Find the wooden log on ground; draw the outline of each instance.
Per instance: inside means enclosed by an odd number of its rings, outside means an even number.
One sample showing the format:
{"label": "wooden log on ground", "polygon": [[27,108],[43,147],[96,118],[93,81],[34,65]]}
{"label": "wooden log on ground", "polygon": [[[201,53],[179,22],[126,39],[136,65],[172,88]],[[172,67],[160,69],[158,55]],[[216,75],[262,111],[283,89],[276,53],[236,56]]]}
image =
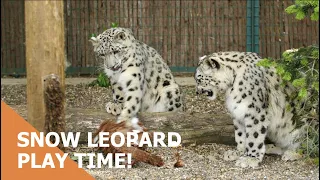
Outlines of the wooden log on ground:
{"label": "wooden log on ground", "polygon": [[[176,112],[167,112],[165,113],[140,113],[140,119],[143,124],[150,131],[165,132],[178,132],[181,136],[182,140],[182,144],[186,145],[193,144],[216,143],[226,144],[231,145],[235,145],[234,136],[234,127],[231,119],[228,114],[208,114],[198,113]],[[66,114],[66,120],[67,124],[66,128],[68,132],[81,132],[80,141],[81,144],[87,144],[87,132],[95,132],[100,125],[105,120],[114,120],[117,118],[109,114],[104,111],[88,109],[67,109]]]}
{"label": "wooden log on ground", "polygon": [[28,121],[39,131],[43,131],[44,127],[45,117],[44,93],[43,78],[52,73],[58,75],[60,78],[61,84],[64,93],[64,77],[65,55],[64,20],[63,1],[56,1],[44,0],[42,1],[25,1],[25,7],[26,53],[27,83],[27,103]]}

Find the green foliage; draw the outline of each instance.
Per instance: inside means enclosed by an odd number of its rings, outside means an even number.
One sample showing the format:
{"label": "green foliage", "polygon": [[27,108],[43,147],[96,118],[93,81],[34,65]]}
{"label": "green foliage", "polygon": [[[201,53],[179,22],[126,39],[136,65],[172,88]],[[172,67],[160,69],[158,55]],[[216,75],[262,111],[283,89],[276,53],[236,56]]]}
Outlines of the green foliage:
{"label": "green foliage", "polygon": [[[114,22],[111,23],[111,28],[114,28],[119,27],[119,24]],[[109,28],[104,29],[107,30]]]}
{"label": "green foliage", "polygon": [[294,5],[292,5],[288,6],[285,10],[288,14],[294,14],[296,15],[296,19],[301,20],[305,18],[306,16],[310,16],[311,20],[318,21],[319,15],[319,1],[317,0],[296,0]]}
{"label": "green foliage", "polygon": [[308,126],[307,125],[306,130],[308,134],[308,137],[304,140],[301,146],[301,150],[302,154],[305,154],[307,158],[312,159],[319,159],[319,127]]}
{"label": "green foliage", "polygon": [[97,79],[97,82],[100,87],[106,87],[110,86],[110,83],[108,78],[105,73],[100,73]]}
{"label": "green foliage", "polygon": [[319,157],[313,159],[313,163],[317,165],[318,167],[319,165]]}
{"label": "green foliage", "polygon": [[118,27],[118,23],[112,22],[111,25],[112,28]]}
{"label": "green foliage", "polygon": [[318,73],[319,65],[319,46],[310,46],[308,47],[302,48],[295,50],[289,50],[283,53],[282,58],[279,60],[265,59],[259,62],[258,65],[266,67],[275,67],[277,74],[279,74],[286,83],[291,83],[294,87],[299,88],[299,95],[302,99],[300,100],[305,100],[314,94],[319,94],[319,71]]}
{"label": "green foliage", "polygon": [[95,85],[102,87],[108,87],[110,86],[110,82],[108,78],[105,73],[100,73],[97,78],[97,79],[90,83],[89,86],[97,86]]}
{"label": "green foliage", "polygon": [[274,63],[276,62],[271,59],[266,58],[261,60],[257,63],[259,66],[270,67],[268,68],[273,67],[277,64]]}
{"label": "green foliage", "polygon": [[[118,23],[112,22],[111,25],[112,28],[118,27],[120,25]],[[92,37],[96,37],[96,34],[94,33],[92,33],[90,37],[91,38]],[[103,30],[105,30],[109,29],[107,28],[105,29]]]}
{"label": "green foliage", "polygon": [[294,87],[300,88],[305,86],[306,84],[305,80],[306,82],[306,78],[299,78],[294,80],[293,79],[292,83]]}
{"label": "green foliage", "polygon": [[276,65],[277,72],[282,78],[286,83],[291,83],[294,87],[298,89],[298,96],[299,100],[304,101],[310,100],[310,98],[314,100],[318,99],[319,93],[319,71],[318,73],[319,65],[319,56],[318,58],[319,50],[319,46],[308,46],[310,47],[301,48],[297,50],[289,50],[283,53],[283,58],[279,60],[275,63],[276,62],[272,62]]}
{"label": "green foliage", "polygon": [[[308,132],[308,136],[304,139],[301,147],[300,152],[306,155],[307,158],[312,160],[315,164],[319,164],[319,92],[319,46],[309,46],[303,48],[288,50],[282,54],[282,58],[277,60],[271,59],[265,59],[261,60],[257,65],[270,68],[272,67],[276,69],[277,74],[281,77],[283,81],[282,85],[291,85],[296,89],[290,96],[290,101],[298,102],[303,105],[297,105],[297,111],[293,118],[297,122],[305,120],[309,123],[306,127],[306,131]],[[290,109],[290,105],[286,108]]]}

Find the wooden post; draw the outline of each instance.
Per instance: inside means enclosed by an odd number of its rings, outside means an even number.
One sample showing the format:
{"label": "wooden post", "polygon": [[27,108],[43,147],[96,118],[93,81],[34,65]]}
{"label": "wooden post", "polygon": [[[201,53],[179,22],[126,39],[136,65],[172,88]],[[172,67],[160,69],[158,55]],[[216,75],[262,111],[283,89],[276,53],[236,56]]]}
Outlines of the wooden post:
{"label": "wooden post", "polygon": [[25,1],[26,45],[26,58],[27,80],[27,104],[28,120],[39,132],[44,130],[45,115],[44,94],[43,78],[48,75],[53,73],[59,76],[64,94],[65,76],[64,72],[65,60],[65,47],[64,20],[63,1],[41,0],[43,1]]}

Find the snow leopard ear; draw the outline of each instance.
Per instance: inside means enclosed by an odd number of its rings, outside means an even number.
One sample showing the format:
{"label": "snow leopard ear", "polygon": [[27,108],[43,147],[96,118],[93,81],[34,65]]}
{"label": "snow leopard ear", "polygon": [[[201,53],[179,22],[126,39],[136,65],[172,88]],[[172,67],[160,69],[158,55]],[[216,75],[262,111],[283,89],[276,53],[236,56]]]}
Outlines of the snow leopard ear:
{"label": "snow leopard ear", "polygon": [[201,57],[199,57],[198,66],[200,65],[207,56],[205,55]]}
{"label": "snow leopard ear", "polygon": [[128,32],[128,34],[132,35],[133,36],[134,36],[133,32],[130,28],[126,28]]}
{"label": "snow leopard ear", "polygon": [[211,68],[214,69],[220,69],[220,65],[218,61],[217,61],[212,58],[208,58],[205,63]]}
{"label": "snow leopard ear", "polygon": [[136,39],[135,38],[135,37],[132,30],[129,28],[124,28],[125,30],[126,38],[130,40]]}
{"label": "snow leopard ear", "polygon": [[100,42],[96,37],[91,37],[89,41],[91,42],[94,47],[98,46]]}
{"label": "snow leopard ear", "polygon": [[204,59],[208,56],[205,55],[201,57],[199,57],[199,61],[205,60]]}

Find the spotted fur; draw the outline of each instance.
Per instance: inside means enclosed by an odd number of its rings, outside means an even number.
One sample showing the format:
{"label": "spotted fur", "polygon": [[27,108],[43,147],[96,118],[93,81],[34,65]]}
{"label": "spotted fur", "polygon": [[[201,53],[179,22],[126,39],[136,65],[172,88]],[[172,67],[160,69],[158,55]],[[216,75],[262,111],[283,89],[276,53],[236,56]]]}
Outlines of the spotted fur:
{"label": "spotted fur", "polygon": [[124,28],[112,28],[105,31],[96,37],[91,39],[97,59],[103,64],[104,70],[107,75],[111,80],[113,93],[113,102],[107,103],[106,108],[108,112],[113,114],[118,115],[118,121],[125,121],[130,122],[131,119],[136,116],[139,111],[159,112],[172,111],[177,111],[182,110],[182,103],[180,90],[178,85],[175,81],[173,76],[169,68],[157,51],[153,48],[137,40],[130,29]]}
{"label": "spotted fur", "polygon": [[284,88],[281,84],[281,80],[276,74],[274,69],[257,66],[256,63],[261,59],[256,53],[238,52],[220,52],[201,57],[195,74],[195,78],[197,85],[197,93],[206,93],[209,99],[214,100],[218,93],[225,94],[226,106],[232,116],[235,130],[235,138],[237,145],[237,151],[225,152],[225,160],[237,160],[236,165],[243,167],[255,167],[259,165],[265,155],[266,151],[272,153],[275,147],[266,148],[265,141],[266,137],[275,143],[276,147],[280,148],[281,152],[277,151],[277,154],[281,154],[283,160],[293,160],[299,157],[296,151],[300,144],[298,140],[304,133],[303,127],[297,127],[297,123],[292,120],[294,108],[292,112],[287,110],[287,105],[295,106],[294,103],[287,102],[288,94],[293,90],[289,87]]}

